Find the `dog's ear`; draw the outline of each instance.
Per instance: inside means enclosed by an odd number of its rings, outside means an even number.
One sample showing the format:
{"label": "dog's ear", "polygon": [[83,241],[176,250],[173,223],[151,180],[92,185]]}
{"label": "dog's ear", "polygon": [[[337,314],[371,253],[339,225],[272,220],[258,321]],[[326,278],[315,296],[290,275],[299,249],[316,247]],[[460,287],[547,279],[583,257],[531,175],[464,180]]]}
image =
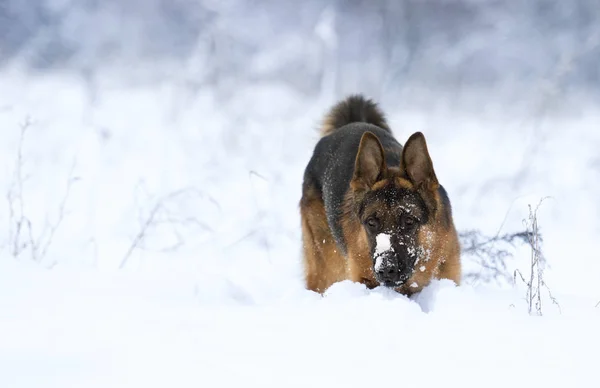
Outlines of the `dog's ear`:
{"label": "dog's ear", "polygon": [[355,162],[355,166],[353,180],[355,187],[371,188],[375,182],[383,178],[386,170],[384,151],[379,139],[371,132],[365,132],[362,136]]}
{"label": "dog's ear", "polygon": [[437,190],[439,185],[428,150],[424,135],[419,131],[410,136],[405,144],[402,152],[401,167],[402,170],[417,189],[433,191]]}

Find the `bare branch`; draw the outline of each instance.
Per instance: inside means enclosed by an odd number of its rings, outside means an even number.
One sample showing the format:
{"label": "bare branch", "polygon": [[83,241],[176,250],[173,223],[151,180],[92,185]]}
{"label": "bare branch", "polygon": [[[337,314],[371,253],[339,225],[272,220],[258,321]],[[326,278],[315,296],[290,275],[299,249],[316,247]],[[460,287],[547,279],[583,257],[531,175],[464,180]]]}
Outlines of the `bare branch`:
{"label": "bare branch", "polygon": [[[9,241],[12,245],[11,253],[13,257],[17,257],[30,246],[33,250],[34,246],[31,228],[31,223],[25,214],[24,195],[24,191],[23,186],[26,179],[23,175],[23,168],[24,162],[23,151],[26,135],[32,124],[32,121],[28,115],[23,122],[19,126],[20,132],[15,165],[12,181],[6,196],[9,208]],[[21,242],[23,233],[29,236],[29,242]]]}
{"label": "bare branch", "polygon": [[24,146],[26,137],[33,123],[29,115],[19,126],[20,132],[15,164],[12,180],[6,195],[9,216],[8,219],[8,243],[11,247],[11,255],[15,258],[19,257],[28,249],[32,260],[38,262],[42,261],[46,254],[58,229],[64,218],[66,205],[69,197],[71,186],[74,181],[72,177],[75,166],[74,161],[70,174],[66,193],[61,202],[59,209],[59,217],[58,221],[50,226],[49,233],[46,237],[46,228],[38,237],[34,234],[32,222],[26,213],[25,204],[25,193],[24,184],[28,178],[24,173]]}
{"label": "bare branch", "polygon": [[128,250],[123,258],[120,264],[118,269],[123,269],[129,259],[129,258],[133,252],[143,240],[145,238],[146,232],[153,222],[156,215],[160,209],[162,204],[158,202],[151,211],[149,215],[136,236],[132,242]]}
{"label": "bare branch", "polygon": [[470,230],[459,233],[463,254],[475,257],[473,261],[481,270],[477,271],[467,272],[464,276],[469,282],[482,281],[487,283],[493,281],[497,282],[503,280],[510,284],[511,277],[508,271],[506,261],[514,255],[507,248],[514,247],[517,243],[528,244],[529,235],[529,231],[523,231],[501,235],[497,234],[491,237],[483,235],[480,231]]}
{"label": "bare branch", "polygon": [[173,251],[184,245],[184,239],[176,228],[177,225],[190,226],[195,226],[205,231],[214,232],[208,225],[193,217],[188,216],[182,217],[175,217],[169,209],[169,202],[186,194],[192,194],[207,200],[216,205],[217,209],[221,211],[217,201],[211,197],[201,192],[195,188],[185,188],[173,192],[162,197],[157,200],[146,217],[142,217],[140,228],[121,261],[118,269],[123,269],[136,249],[145,249],[143,245],[146,238],[151,228],[161,225],[167,225],[173,228],[173,231],[177,239],[176,243],[158,250],[164,252]]}
{"label": "bare branch", "polygon": [[528,243],[531,249],[530,264],[530,272],[527,280],[519,270],[515,270],[514,275],[514,281],[516,285],[517,273],[521,280],[527,287],[526,298],[529,315],[535,310],[536,315],[543,315],[542,296],[542,289],[546,289],[550,299],[558,308],[561,311],[560,305],[551,292],[544,280],[544,269],[546,261],[541,248],[541,238],[538,225],[537,214],[539,208],[541,204],[547,197],[541,199],[537,206],[533,209],[529,204],[529,215],[527,220],[524,220],[528,232]]}
{"label": "bare branch", "polygon": [[55,223],[50,225],[49,236],[44,240],[46,240],[40,253],[38,260],[43,260],[46,255],[49,248],[53,241],[56,232],[60,226],[64,218],[65,214],[66,205],[68,201],[70,195],[71,189],[73,184],[80,180],[78,179],[80,178],[74,177],[74,173],[76,165],[76,161],[74,160],[71,167],[69,174],[66,191],[59,206],[58,219]]}

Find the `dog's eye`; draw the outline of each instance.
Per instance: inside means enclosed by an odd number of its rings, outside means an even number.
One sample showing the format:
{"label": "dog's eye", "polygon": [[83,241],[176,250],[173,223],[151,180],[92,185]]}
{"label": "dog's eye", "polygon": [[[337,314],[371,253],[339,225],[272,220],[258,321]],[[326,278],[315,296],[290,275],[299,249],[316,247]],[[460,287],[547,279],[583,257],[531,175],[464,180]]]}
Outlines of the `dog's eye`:
{"label": "dog's eye", "polygon": [[380,225],[380,223],[378,219],[374,217],[369,217],[366,222],[366,223],[368,227],[371,231],[376,231],[379,229]]}
{"label": "dog's eye", "polygon": [[404,225],[407,227],[413,227],[417,222],[417,221],[414,217],[410,216],[405,216],[404,219]]}

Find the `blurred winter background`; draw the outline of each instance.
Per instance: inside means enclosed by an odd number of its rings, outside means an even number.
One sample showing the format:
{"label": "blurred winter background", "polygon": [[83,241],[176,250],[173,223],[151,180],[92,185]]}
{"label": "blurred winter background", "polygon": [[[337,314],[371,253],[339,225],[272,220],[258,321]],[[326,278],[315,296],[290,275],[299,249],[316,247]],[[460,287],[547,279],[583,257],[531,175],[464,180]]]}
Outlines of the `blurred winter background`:
{"label": "blurred winter background", "polygon": [[[157,271],[179,278],[189,275],[206,293],[237,293],[235,297],[256,299],[301,286],[299,200],[303,169],[318,137],[318,123],[331,104],[350,93],[361,92],[379,102],[388,115],[395,133],[402,143],[413,131],[425,132],[439,178],[449,191],[459,231],[478,230],[488,236],[521,231],[529,208],[547,196],[538,213],[548,263],[547,282],[555,292],[600,296],[600,259],[596,245],[600,229],[599,181],[600,5],[597,0],[529,0],[513,1],[467,0],[308,1],[166,0],[0,0],[0,170],[2,259],[36,264],[44,268],[92,270]],[[517,243],[507,260],[510,276],[514,267],[528,268],[529,250]]]}
{"label": "blurred winter background", "polygon": [[[600,3],[596,0],[389,0],[383,1],[185,0],[0,0],[0,385],[4,388],[253,386],[346,387],[395,383],[408,386],[563,386],[598,387],[596,355],[600,344],[600,259],[597,246],[600,233]],[[487,261],[486,252],[503,260],[506,268],[465,253],[465,286],[436,283],[411,300],[379,289],[368,291],[352,283],[339,283],[324,299],[302,289],[299,203],[303,170],[318,138],[318,124],[331,105],[350,93],[362,93],[380,103],[401,143],[417,130],[425,133],[437,175],[451,197],[457,229],[465,234],[464,243]],[[523,283],[511,284],[515,267],[528,277],[531,249],[521,241],[489,243],[487,239],[523,231],[529,210],[546,197],[537,214],[547,265],[544,279],[562,307],[556,310],[544,292],[543,319],[528,317]]]}

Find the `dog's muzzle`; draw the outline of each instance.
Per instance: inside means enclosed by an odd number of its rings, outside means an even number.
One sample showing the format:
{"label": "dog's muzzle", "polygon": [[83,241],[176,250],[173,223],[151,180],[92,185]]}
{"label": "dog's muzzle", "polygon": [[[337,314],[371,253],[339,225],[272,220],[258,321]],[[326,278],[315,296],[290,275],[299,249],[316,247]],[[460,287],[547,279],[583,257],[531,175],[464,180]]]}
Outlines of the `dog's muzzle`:
{"label": "dog's muzzle", "polygon": [[392,287],[392,288],[400,286],[406,282],[411,277],[411,268],[406,265],[406,261],[393,252],[388,251],[380,254],[375,257],[374,272],[376,280],[382,285],[386,287]]}

